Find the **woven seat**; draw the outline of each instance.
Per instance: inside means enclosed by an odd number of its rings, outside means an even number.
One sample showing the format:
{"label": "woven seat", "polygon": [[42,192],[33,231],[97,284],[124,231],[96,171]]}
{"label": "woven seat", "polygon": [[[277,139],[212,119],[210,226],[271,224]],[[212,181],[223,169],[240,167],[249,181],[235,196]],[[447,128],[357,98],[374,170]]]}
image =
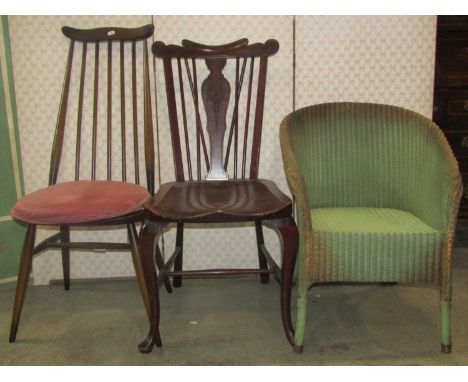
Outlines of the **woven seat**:
{"label": "woven seat", "polygon": [[122,216],[142,209],[143,202],[150,196],[146,188],[132,183],[113,181],[76,181],[56,184],[39,190],[29,194],[19,200],[12,210],[12,216],[16,219],[31,224],[45,224],[50,225],[73,224],[97,221]]}
{"label": "woven seat", "polygon": [[[330,280],[369,282],[376,281],[391,281],[398,280],[411,282],[434,278],[437,271],[443,238],[441,232],[432,228],[410,213],[400,210],[385,208],[319,208],[311,210],[312,222],[315,228],[318,244],[321,252],[330,253],[329,261],[331,265],[327,269],[326,278]],[[416,275],[410,279],[405,280],[405,276]],[[380,266],[383,264],[392,264],[392,266]],[[362,248],[370,248],[363,252]]]}

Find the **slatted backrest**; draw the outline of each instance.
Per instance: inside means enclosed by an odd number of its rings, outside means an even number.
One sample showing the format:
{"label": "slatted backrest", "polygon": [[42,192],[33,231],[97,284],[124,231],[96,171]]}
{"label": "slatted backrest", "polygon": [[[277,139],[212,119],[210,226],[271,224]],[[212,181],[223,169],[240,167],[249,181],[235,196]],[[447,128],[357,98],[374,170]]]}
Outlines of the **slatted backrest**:
{"label": "slatted backrest", "polygon": [[[122,28],[110,27],[91,29],[77,29],[66,26],[62,28],[62,32],[70,41],[63,88],[51,157],[49,184],[55,184],[58,178],[65,138],[74,140],[74,180],[85,179],[95,180],[100,177],[99,165],[104,168],[105,178],[133,182],[140,185],[140,157],[144,155],[146,179],[148,190],[154,194],[154,144],[147,40],[152,36],[154,29],[153,24],[136,28]],[[105,150],[105,163],[99,159]],[[90,133],[84,134],[86,128]],[[115,118],[114,110],[119,118]],[[121,139],[115,139],[119,134]],[[139,136],[143,130],[143,137]]]}
{"label": "slatted backrest", "polygon": [[152,47],[152,53],[163,61],[169,121],[171,133],[176,176],[176,181],[193,180],[227,180],[230,172],[234,179],[258,178],[258,174],[268,58],[278,52],[279,46],[277,40],[268,40],[264,43],[248,44],[248,39],[242,39],[229,44],[218,46],[203,45],[183,39],[181,46],[173,45],[166,45],[162,42],[155,42]]}

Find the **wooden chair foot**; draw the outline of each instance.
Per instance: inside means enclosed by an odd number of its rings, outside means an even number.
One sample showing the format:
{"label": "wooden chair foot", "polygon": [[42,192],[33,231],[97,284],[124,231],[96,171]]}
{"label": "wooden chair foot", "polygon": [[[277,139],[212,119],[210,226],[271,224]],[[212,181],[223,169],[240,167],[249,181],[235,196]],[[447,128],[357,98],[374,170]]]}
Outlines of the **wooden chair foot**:
{"label": "wooden chair foot", "polygon": [[262,284],[268,284],[270,279],[268,274],[261,274],[260,276],[260,280]]}
{"label": "wooden chair foot", "polygon": [[182,287],[182,278],[179,276],[174,276],[173,279],[172,285],[174,288],[178,288]]}
{"label": "wooden chair foot", "polygon": [[442,353],[449,354],[451,353],[452,349],[451,344],[445,345],[447,344],[441,344],[441,349]]}
{"label": "wooden chair foot", "polygon": [[32,264],[34,244],[36,229],[36,225],[28,225],[28,226],[22,252],[18,274],[14,304],[10,329],[9,343],[15,342],[21,314]]}
{"label": "wooden chair foot", "polygon": [[149,333],[145,340],[139,344],[137,348],[140,353],[146,354],[151,353],[155,345],[157,347],[162,347],[162,342],[159,333]]}

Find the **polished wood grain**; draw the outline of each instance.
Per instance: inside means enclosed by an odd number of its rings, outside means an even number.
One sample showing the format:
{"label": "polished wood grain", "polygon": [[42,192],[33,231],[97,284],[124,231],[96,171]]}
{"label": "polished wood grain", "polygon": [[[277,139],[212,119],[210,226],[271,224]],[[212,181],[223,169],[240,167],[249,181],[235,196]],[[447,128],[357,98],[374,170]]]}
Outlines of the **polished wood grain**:
{"label": "polished wood grain", "polygon": [[250,180],[204,181],[182,182],[170,182],[162,185],[154,197],[145,202],[146,218],[152,220],[175,222],[202,222],[206,223],[219,222],[254,221],[286,216],[292,213],[292,207],[291,200],[283,193],[279,189],[274,182],[263,179],[254,179]]}
{"label": "polished wood grain", "polygon": [[[161,342],[159,332],[159,287],[164,284],[169,292],[168,277],[173,277],[173,287],[181,287],[183,278],[211,278],[253,275],[259,275],[262,283],[268,283],[270,273],[281,285],[281,315],[286,336],[290,343],[294,332],[291,321],[290,304],[292,278],[296,255],[298,238],[296,225],[292,217],[292,202],[272,181],[258,178],[268,58],[278,52],[279,44],[274,40],[269,40],[264,43],[249,44],[247,38],[223,45],[212,46],[184,40],[181,46],[169,45],[159,42],[153,44],[152,51],[156,57],[162,59],[165,79],[167,103],[176,181],[163,184],[154,196],[144,204],[145,212],[145,221],[140,239],[143,244],[141,254],[145,268],[145,276],[151,308],[149,336],[139,345],[139,350],[146,353]],[[234,268],[183,270],[184,243],[183,234],[186,223],[230,223],[235,222],[251,222],[255,227],[259,268]],[[279,233],[282,244],[282,269],[273,259],[265,245],[262,226],[268,223]],[[177,228],[175,251],[163,261],[156,244],[164,228],[174,222]],[[226,74],[228,65],[232,65],[235,77]],[[204,79],[199,73],[209,73]]]}

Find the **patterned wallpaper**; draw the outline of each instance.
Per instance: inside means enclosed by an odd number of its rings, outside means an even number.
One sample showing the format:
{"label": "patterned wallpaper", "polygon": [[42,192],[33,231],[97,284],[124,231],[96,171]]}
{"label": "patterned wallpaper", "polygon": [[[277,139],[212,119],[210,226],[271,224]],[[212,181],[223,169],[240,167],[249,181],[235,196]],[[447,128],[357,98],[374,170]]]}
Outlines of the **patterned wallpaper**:
{"label": "patterned wallpaper", "polygon": [[[296,107],[320,102],[349,100],[393,103],[431,116],[436,16],[298,16],[296,20]],[[152,16],[39,16],[35,17],[9,16],[26,193],[47,185],[50,150],[58,107],[68,46],[60,30],[62,25],[88,28],[107,25],[136,26],[151,23]],[[269,66],[260,169],[260,176],[276,181],[282,190],[289,193],[283,172],[279,147],[278,128],[281,119],[292,110],[293,86],[293,16],[154,16],[155,40],[179,44],[182,38],[213,44],[222,44],[247,36],[252,43],[275,37],[280,43],[279,53],[270,60]],[[205,228],[193,227],[184,232],[185,268],[242,267],[256,266],[257,261],[254,228],[238,226],[229,229],[216,226]],[[130,276],[134,274],[129,253],[99,253],[77,252],[72,255],[72,278]],[[156,85],[158,97],[158,118],[161,182],[173,180],[174,176],[161,62],[156,61]],[[50,279],[61,279],[60,253],[49,251],[34,260],[34,280],[36,284],[46,284]],[[73,238],[95,240],[125,240],[125,231],[115,233],[102,230],[90,233],[76,232]],[[279,240],[271,230],[265,228],[265,239],[275,258],[279,258]],[[172,251],[175,230],[165,233],[164,241],[166,253]],[[72,173],[70,167],[62,172],[63,179],[70,179]],[[38,239],[44,236],[44,230],[40,230]]]}
{"label": "patterned wallpaper", "polygon": [[338,101],[355,101],[385,103],[402,106],[432,117],[433,78],[434,74],[436,16],[300,16],[296,18],[297,48],[297,108],[316,103]]}

